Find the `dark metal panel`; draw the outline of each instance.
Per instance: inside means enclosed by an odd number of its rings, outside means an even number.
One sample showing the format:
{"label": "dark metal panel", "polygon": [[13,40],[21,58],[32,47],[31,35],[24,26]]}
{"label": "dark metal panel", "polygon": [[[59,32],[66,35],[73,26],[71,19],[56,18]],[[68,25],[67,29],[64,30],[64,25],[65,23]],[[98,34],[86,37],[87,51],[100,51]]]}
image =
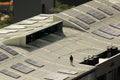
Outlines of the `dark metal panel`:
{"label": "dark metal panel", "polygon": [[41,0],[14,0],[14,12],[13,10],[14,16],[14,22],[17,22],[28,18],[32,17],[41,13]]}

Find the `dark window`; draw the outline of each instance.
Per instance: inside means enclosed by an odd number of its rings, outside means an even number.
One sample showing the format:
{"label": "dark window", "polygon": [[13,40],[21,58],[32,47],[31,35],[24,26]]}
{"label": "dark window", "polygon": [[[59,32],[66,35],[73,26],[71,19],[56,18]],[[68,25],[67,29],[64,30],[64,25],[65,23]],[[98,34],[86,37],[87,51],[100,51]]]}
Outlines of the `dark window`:
{"label": "dark window", "polygon": [[26,36],[26,44],[27,44],[38,39],[46,36],[52,33],[59,32],[63,31],[62,30],[62,22],[61,22],[57,24],[49,27],[42,30],[38,31]]}
{"label": "dark window", "polygon": [[42,13],[45,13],[45,4],[42,4]]}
{"label": "dark window", "polygon": [[56,0],[54,0],[53,5],[54,3],[54,9],[56,7],[55,3],[56,5]]}

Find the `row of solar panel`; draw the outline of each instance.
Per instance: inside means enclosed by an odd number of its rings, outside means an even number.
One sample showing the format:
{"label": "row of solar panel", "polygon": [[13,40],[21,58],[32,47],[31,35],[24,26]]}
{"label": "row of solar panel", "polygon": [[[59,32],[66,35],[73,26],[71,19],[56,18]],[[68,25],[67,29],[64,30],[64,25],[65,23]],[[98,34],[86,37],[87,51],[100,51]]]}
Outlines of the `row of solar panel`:
{"label": "row of solar panel", "polygon": [[[11,68],[18,71],[23,73],[26,74],[30,73],[31,72],[36,70],[28,66],[21,63],[17,63],[13,65],[12,64]],[[21,77],[21,75],[17,74],[16,73],[6,69],[2,69],[0,72],[1,73],[16,79]],[[46,66],[37,61],[30,59],[26,59],[25,62],[32,65],[40,68],[44,66]],[[70,70],[68,70],[60,69],[56,71],[59,73],[67,74],[74,75],[78,73],[78,72]],[[57,73],[56,72],[56,74],[57,74]]]}
{"label": "row of solar panel", "polygon": [[[17,63],[13,65],[12,64],[11,68],[20,72],[27,74],[35,70],[35,69],[32,68],[27,66],[28,65],[25,65],[21,63]],[[2,73],[6,75],[14,78],[17,78],[22,77],[20,75],[5,69],[4,69],[0,71],[0,73]],[[41,63],[31,59],[26,59],[25,62],[32,65],[40,68],[44,66],[44,65],[41,64]]]}
{"label": "row of solar panel", "polygon": [[[113,36],[120,36],[120,31],[114,29],[104,26],[102,27],[101,27],[97,30],[92,32],[92,33],[105,38],[108,39],[113,39]],[[110,23],[109,26],[114,27],[112,28],[120,29],[120,23]]]}
{"label": "row of solar panel", "polygon": [[[76,16],[76,18],[88,24],[89,26],[90,24],[97,22],[94,19],[84,14],[82,14],[82,13]],[[92,16],[98,19],[98,20],[101,20],[107,17],[103,14],[97,11],[94,10],[91,10],[86,13],[90,14]],[[110,13],[110,11],[104,8],[101,7],[97,8],[103,11],[104,10],[104,12],[106,12],[106,13],[108,12],[109,14],[113,15],[113,13],[112,12]],[[89,28],[87,28],[83,25],[82,26],[80,25],[79,24],[84,24],[78,21],[78,20],[75,21],[71,21],[76,24],[75,22],[77,21],[77,25],[81,26],[83,28],[85,29],[88,30]],[[70,21],[73,19],[70,19]],[[80,23],[78,24],[78,22]],[[105,10],[106,10],[106,11]]]}
{"label": "row of solar panel", "polygon": [[[76,16],[74,16],[78,19],[80,19],[78,20],[76,20],[72,18],[68,20],[79,26],[86,30],[90,29],[90,27],[84,24],[79,21],[80,20],[82,21],[89,25],[96,22],[94,19],[86,15],[81,13],[82,14],[80,14]],[[99,20],[101,20],[107,17],[103,14],[95,10],[92,9],[88,11],[87,14],[88,14],[95,18]],[[106,8],[102,7],[98,7],[97,9],[105,13],[110,16],[114,15],[113,12]],[[120,9],[119,5],[115,5],[115,3],[112,7],[115,9],[120,11]]]}

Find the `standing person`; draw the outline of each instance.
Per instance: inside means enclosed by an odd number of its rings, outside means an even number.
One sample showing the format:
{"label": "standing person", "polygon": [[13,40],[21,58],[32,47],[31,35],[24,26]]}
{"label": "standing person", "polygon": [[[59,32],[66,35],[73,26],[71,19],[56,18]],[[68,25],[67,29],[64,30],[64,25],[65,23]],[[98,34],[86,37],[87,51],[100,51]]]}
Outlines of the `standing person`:
{"label": "standing person", "polygon": [[74,56],[70,55],[70,64],[73,65],[73,57]]}

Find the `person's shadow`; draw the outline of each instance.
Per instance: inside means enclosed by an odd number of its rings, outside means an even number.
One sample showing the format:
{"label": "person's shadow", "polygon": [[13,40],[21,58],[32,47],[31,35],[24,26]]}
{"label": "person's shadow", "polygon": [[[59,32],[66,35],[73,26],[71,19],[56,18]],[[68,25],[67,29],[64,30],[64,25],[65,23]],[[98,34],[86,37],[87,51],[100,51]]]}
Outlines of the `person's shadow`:
{"label": "person's shadow", "polygon": [[73,65],[72,63],[71,66],[75,67],[74,63]]}

